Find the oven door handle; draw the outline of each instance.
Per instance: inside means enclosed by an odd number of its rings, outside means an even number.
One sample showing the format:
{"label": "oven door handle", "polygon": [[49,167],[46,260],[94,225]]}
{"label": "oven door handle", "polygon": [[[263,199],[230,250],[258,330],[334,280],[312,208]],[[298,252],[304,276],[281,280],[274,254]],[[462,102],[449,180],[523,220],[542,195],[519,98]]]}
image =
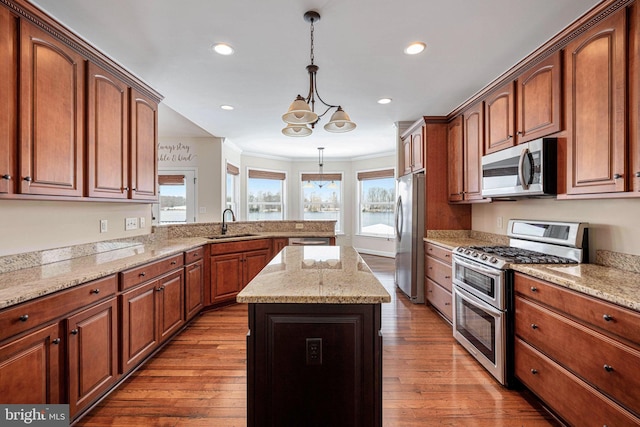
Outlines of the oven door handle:
{"label": "oven door handle", "polygon": [[529,189],[530,184],[529,180],[525,179],[524,169],[524,165],[525,159],[528,156],[529,152],[528,148],[523,148],[521,152],[518,164],[518,175],[521,182],[522,187],[526,190]]}
{"label": "oven door handle", "polygon": [[481,272],[486,274],[492,277],[500,277],[503,270],[486,268],[480,265],[475,263],[471,263],[459,257],[454,255],[453,260],[454,258],[454,264],[458,264],[464,266],[473,270]]}
{"label": "oven door handle", "polygon": [[505,313],[497,309],[486,302],[481,300],[470,294],[466,291],[456,286],[453,287],[454,295],[457,295],[464,300],[481,309],[496,318],[498,318]]}

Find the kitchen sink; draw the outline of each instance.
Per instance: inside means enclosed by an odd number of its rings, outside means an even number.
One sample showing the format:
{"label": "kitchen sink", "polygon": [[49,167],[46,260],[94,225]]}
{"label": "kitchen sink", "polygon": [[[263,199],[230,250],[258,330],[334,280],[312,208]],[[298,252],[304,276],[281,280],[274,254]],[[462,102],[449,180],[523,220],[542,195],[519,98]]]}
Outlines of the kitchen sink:
{"label": "kitchen sink", "polygon": [[257,234],[245,233],[241,234],[229,234],[210,236],[206,238],[209,239],[214,240],[229,239],[245,237],[249,237],[258,236]]}

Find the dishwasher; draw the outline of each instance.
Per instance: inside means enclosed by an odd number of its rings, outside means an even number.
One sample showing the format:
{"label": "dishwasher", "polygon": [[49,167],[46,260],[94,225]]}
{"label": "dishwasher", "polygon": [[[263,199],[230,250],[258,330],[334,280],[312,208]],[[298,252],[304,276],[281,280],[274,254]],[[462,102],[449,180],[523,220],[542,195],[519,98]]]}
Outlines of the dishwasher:
{"label": "dishwasher", "polygon": [[330,244],[331,238],[327,237],[297,237],[295,238],[289,238],[289,246],[329,246]]}

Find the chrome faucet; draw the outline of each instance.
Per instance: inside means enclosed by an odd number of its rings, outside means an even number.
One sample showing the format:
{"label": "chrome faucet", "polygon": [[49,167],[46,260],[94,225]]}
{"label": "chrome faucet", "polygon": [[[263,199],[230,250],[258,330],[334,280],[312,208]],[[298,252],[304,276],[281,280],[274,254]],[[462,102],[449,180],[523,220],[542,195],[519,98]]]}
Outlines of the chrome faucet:
{"label": "chrome faucet", "polygon": [[222,223],[221,234],[224,235],[226,234],[227,230],[227,226],[225,218],[227,212],[230,212],[232,217],[232,221],[236,221],[235,215],[232,209],[228,208],[224,210],[222,216]]}

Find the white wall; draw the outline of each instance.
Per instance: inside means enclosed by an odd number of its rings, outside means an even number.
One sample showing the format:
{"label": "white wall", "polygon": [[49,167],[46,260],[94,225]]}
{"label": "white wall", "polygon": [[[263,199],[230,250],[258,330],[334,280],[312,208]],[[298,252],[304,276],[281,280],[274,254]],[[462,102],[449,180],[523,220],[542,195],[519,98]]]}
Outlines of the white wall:
{"label": "white wall", "polygon": [[[629,254],[640,255],[640,200],[634,199],[561,200],[551,199],[526,199],[513,202],[495,202],[488,204],[477,204],[472,206],[472,226],[474,230],[506,235],[506,227],[508,219],[520,218],[527,219],[562,220],[588,222],[589,226],[591,260],[593,262],[596,248]],[[497,217],[503,217],[503,228],[497,228]]]}

